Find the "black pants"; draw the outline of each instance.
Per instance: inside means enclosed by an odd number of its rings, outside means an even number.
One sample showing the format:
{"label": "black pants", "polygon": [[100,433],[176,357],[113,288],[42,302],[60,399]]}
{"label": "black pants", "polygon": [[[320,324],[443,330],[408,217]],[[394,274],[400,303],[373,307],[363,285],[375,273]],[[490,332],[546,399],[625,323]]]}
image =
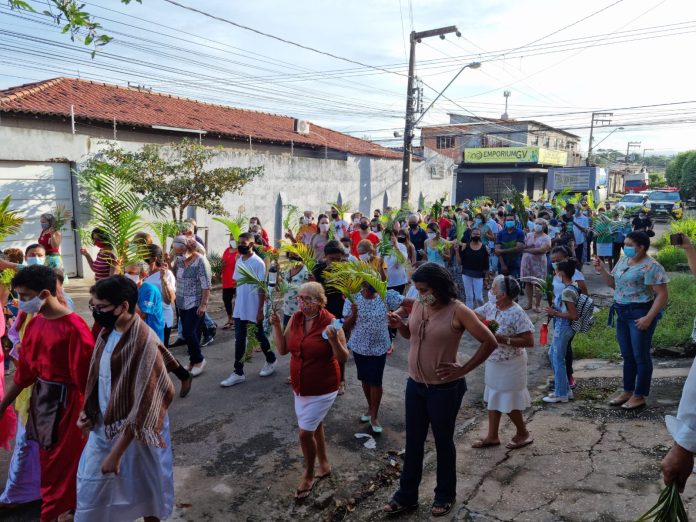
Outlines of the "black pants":
{"label": "black pants", "polygon": [[236,288],[223,288],[222,293],[222,298],[225,309],[228,316],[231,316],[233,312],[232,302],[236,294]]}
{"label": "black pants", "polygon": [[164,329],[164,346],[169,349],[169,341],[171,333],[171,327],[165,326]]}
{"label": "black pants", "polygon": [[[252,322],[235,318],[235,356],[234,371],[239,375],[244,375],[243,366],[243,358],[246,351],[247,327]],[[256,324],[256,331],[255,336],[259,343],[268,363],[273,363],[277,360],[275,354],[270,350],[270,343],[263,329],[263,323],[260,322]]]}
{"label": "black pants", "polygon": [[572,342],[572,338],[567,347],[565,359],[567,375],[569,383],[571,379],[573,374],[573,359]]}
{"label": "black pants", "polygon": [[577,269],[581,272],[582,272],[584,251],[586,243],[581,243],[583,244],[576,245],[575,248],[575,253],[577,264]]}
{"label": "black pants", "polygon": [[453,438],[457,414],[467,387],[464,378],[446,384],[430,385],[421,384],[409,378],[407,382],[405,398],[406,416],[406,448],[399,489],[394,496],[394,500],[402,505],[412,505],[418,503],[418,491],[422,476],[424,453],[424,443],[430,426],[432,429],[436,448],[437,460],[435,501],[439,503],[455,502],[456,494],[456,450]]}
{"label": "black pants", "polygon": [[179,309],[179,316],[182,323],[182,334],[188,346],[189,360],[192,365],[202,362],[204,358],[201,351],[200,342],[200,335],[199,331],[202,320],[202,316],[198,315],[196,307],[187,310]]}

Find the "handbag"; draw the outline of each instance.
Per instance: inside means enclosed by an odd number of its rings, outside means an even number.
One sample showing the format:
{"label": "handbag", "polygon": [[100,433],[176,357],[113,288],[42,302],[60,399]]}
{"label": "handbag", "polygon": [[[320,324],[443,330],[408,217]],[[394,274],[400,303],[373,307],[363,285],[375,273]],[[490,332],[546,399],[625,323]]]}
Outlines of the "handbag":
{"label": "handbag", "polygon": [[29,414],[26,427],[26,435],[27,439],[36,441],[42,449],[50,449],[58,440],[58,429],[67,397],[67,385],[38,379],[33,387],[29,410]]}

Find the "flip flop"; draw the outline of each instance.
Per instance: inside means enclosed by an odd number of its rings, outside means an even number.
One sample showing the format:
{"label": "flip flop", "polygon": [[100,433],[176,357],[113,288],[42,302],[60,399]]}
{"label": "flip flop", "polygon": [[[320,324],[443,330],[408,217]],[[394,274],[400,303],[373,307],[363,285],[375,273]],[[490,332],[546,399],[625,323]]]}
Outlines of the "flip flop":
{"label": "flip flop", "polygon": [[315,477],[311,484],[311,486],[307,489],[302,489],[304,490],[297,489],[294,497],[296,502],[300,502],[306,500],[311,494],[315,486],[318,481],[316,477]]}
{"label": "flip flop", "polygon": [[500,445],[500,442],[494,443],[485,442],[484,440],[478,440],[472,444],[471,447],[477,449],[481,449],[491,447],[495,447]]}
{"label": "flip flop", "polygon": [[622,404],[621,407],[624,410],[629,411],[638,410],[646,407],[648,405],[644,402],[640,404],[635,406],[627,406],[626,404]]}
{"label": "flip flop", "polygon": [[[448,502],[444,503],[434,502],[431,508],[431,515],[436,518],[443,517],[450,513],[454,505],[454,502]],[[435,508],[442,509],[442,511],[435,511]]]}
{"label": "flip flop", "polygon": [[522,448],[531,444],[535,441],[534,440],[530,438],[521,443],[516,443],[512,441],[506,444],[506,448],[511,450],[518,449]]}
{"label": "flip flop", "polygon": [[315,475],[315,477],[314,477],[317,481],[328,478],[331,476],[332,472],[330,471],[326,473],[321,475]]}
{"label": "flip flop", "polygon": [[371,424],[371,426],[370,426],[373,433],[377,434],[381,434],[383,431],[383,430],[382,426],[376,426]]}
{"label": "flip flop", "polygon": [[221,329],[225,330],[229,329],[233,327],[233,323],[227,323],[221,327],[223,328]]}
{"label": "flip flop", "polygon": [[[388,503],[383,510],[383,511],[387,516],[392,517],[399,515],[403,513],[410,512],[417,510],[420,504],[416,503],[411,505],[403,505],[399,503],[392,498]],[[385,509],[388,505],[389,510]]]}
{"label": "flip flop", "polygon": [[367,415],[362,415],[360,418],[360,422],[362,423],[366,423],[370,422],[371,418],[371,416]]}

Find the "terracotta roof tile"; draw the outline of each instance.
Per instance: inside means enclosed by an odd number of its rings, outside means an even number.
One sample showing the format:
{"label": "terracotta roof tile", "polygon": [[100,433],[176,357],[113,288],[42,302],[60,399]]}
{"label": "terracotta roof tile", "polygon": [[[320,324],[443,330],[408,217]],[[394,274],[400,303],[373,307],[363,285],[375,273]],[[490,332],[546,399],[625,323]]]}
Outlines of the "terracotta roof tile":
{"label": "terracotta roof tile", "polygon": [[70,117],[72,104],[77,118],[111,123],[115,120],[122,125],[150,128],[154,125],[202,130],[212,134],[252,141],[288,144],[292,141],[297,146],[325,147],[354,155],[396,159],[402,158],[400,154],[382,146],[319,126],[310,123],[310,135],[302,135],[294,131],[294,118],[285,116],[207,103],[166,94],[71,78],[57,78],[0,90],[0,112],[26,113]]}

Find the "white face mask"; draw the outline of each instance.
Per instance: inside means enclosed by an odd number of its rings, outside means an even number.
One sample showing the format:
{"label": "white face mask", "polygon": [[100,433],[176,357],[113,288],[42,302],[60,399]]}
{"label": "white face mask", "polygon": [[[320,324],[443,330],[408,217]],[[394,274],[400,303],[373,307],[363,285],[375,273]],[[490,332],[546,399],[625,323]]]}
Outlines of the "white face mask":
{"label": "white face mask", "polygon": [[139,275],[129,274],[125,274],[125,277],[137,284],[140,282],[140,277]]}
{"label": "white face mask", "polygon": [[329,229],[329,224],[323,223],[321,224],[319,224],[319,230],[322,232],[327,232]]}
{"label": "white face mask", "polygon": [[25,263],[27,266],[36,265],[44,265],[45,263],[45,258],[43,257],[36,256],[34,257],[30,257],[26,258]]}
{"label": "white face mask", "polygon": [[436,238],[436,233],[432,232],[431,232],[427,234],[428,239],[431,240]]}
{"label": "white face mask", "polygon": [[490,303],[495,304],[497,301],[497,297],[490,289],[488,292],[488,299]]}
{"label": "white face mask", "polygon": [[311,219],[306,217],[302,217],[302,224],[306,225],[311,223]]}
{"label": "white face mask", "polygon": [[369,253],[359,254],[360,261],[361,260],[367,263],[370,259],[370,255]]}
{"label": "white face mask", "polygon": [[39,312],[43,305],[45,301],[36,296],[28,301],[19,301],[19,309],[27,314],[34,314]]}
{"label": "white face mask", "polygon": [[535,224],[534,227],[535,232],[542,232],[543,230],[543,225],[537,224]]}
{"label": "white face mask", "polygon": [[230,248],[235,249],[236,249],[237,245],[235,240],[230,240],[229,244]]}

